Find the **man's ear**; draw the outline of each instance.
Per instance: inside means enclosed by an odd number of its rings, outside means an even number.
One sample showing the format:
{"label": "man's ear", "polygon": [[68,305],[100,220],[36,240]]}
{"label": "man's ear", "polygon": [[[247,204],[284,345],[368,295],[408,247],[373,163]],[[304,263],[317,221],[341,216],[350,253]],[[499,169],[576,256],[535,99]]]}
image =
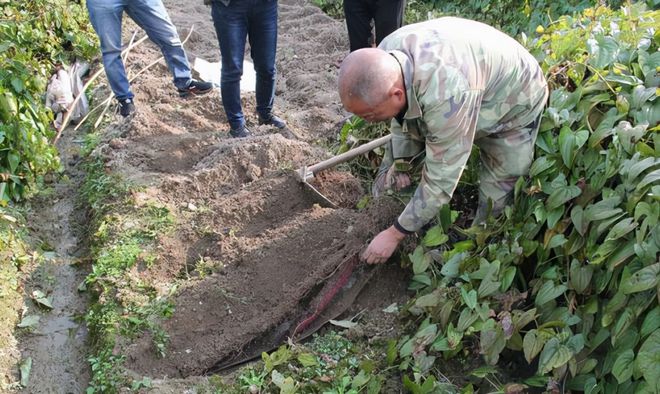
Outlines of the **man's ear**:
{"label": "man's ear", "polygon": [[398,87],[394,86],[390,92],[390,94],[397,102],[399,104],[402,106],[405,104],[406,100],[406,92],[402,89]]}

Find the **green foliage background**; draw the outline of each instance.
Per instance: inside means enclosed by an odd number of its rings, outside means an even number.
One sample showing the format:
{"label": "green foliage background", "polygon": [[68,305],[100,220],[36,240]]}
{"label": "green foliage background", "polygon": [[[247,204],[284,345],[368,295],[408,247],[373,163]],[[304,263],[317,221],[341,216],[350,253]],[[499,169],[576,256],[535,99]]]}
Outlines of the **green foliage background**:
{"label": "green foliage background", "polygon": [[79,1],[57,0],[13,1],[0,0],[0,204],[4,205],[11,200],[20,200],[24,197],[27,187],[38,177],[59,167],[59,160],[56,150],[49,142],[54,133],[50,125],[52,114],[45,109],[43,97],[49,77],[58,64],[68,64],[74,57],[91,58],[96,52],[96,38],[88,20],[85,8]]}

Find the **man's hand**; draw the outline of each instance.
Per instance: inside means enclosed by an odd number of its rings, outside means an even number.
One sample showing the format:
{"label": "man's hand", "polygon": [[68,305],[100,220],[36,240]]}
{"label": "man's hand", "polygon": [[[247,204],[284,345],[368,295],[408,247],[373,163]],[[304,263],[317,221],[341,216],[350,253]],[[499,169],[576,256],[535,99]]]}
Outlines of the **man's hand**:
{"label": "man's hand", "polygon": [[395,191],[399,191],[411,185],[410,177],[407,172],[398,171],[393,164],[389,169],[386,175],[385,180],[385,189],[391,189]]}
{"label": "man's hand", "polygon": [[398,171],[393,164],[385,171],[379,172],[373,184],[372,193],[374,197],[379,197],[390,190],[397,191],[397,192],[411,185],[411,179],[407,172]]}
{"label": "man's hand", "polygon": [[391,256],[398,245],[405,237],[406,235],[399,231],[393,226],[390,227],[378,234],[371,242],[361,257],[361,259],[369,264],[377,264],[385,262]]}

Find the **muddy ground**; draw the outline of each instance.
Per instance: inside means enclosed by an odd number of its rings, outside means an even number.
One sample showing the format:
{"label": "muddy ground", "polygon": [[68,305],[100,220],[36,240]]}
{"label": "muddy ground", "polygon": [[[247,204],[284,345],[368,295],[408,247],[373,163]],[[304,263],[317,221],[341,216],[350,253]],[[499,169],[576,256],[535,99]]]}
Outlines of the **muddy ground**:
{"label": "muddy ground", "polygon": [[[136,204],[154,204],[167,207],[176,220],[175,230],[159,236],[155,261],[148,266],[136,265],[130,275],[157,289],[170,289],[173,283],[180,285],[172,298],[175,309],[173,316],[160,323],[169,337],[165,358],[156,353],[150,333],[120,341],[115,352],[126,355],[126,367],[138,377],[145,376],[155,379],[155,391],[172,392],[203,375],[213,372],[219,365],[284,340],[327,294],[322,285],[336,276],[378,231],[390,224],[402,207],[397,201],[378,201],[359,211],[355,204],[365,193],[360,181],[343,171],[328,172],[317,179],[316,187],[339,207],[328,208],[293,177],[293,170],[329,157],[328,146],[335,141],[346,113],[342,110],[336,90],[337,61],[347,54],[348,43],[344,24],[330,18],[305,0],[281,0],[279,6],[278,67],[275,113],[286,120],[290,129],[282,132],[256,124],[254,94],[243,94],[244,110],[253,138],[236,140],[227,137],[228,126],[217,91],[208,96],[182,100],[177,96],[164,63],[154,66],[133,83],[138,113],[130,120],[116,119],[103,130],[103,143],[95,150],[106,162],[106,170],[141,186],[135,197]],[[407,273],[392,264],[371,270],[359,265],[341,288],[357,288],[344,294],[344,304],[326,309],[318,321],[362,312],[363,336],[387,336],[396,331],[396,320],[381,310],[394,302],[405,302]],[[186,2],[164,1],[183,38],[194,23],[194,30],[186,46],[191,63],[197,55],[208,61],[219,61],[219,50],[208,7],[200,0]],[[129,71],[135,73],[161,55],[154,45],[146,42],[129,53]],[[53,373],[49,383],[62,384],[70,377],[61,373]],[[136,26],[127,20],[123,31],[126,41]],[[71,311],[51,313],[55,321]],[[50,241],[67,245],[69,241],[64,231],[64,239]],[[49,392],[45,386],[29,392]]]}

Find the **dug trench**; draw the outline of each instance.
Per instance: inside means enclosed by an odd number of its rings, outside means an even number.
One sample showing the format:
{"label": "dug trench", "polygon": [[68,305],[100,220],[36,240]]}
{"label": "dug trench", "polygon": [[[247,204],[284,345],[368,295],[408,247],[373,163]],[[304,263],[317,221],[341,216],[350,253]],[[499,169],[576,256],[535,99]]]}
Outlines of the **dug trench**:
{"label": "dug trench", "polygon": [[[349,317],[359,312],[368,336],[394,335],[397,320],[381,311],[392,303],[405,303],[408,274],[395,264],[368,267],[354,258],[376,233],[391,223],[402,207],[397,200],[375,200],[360,210],[355,207],[365,193],[360,181],[347,172],[336,169],[318,175],[315,187],[339,206],[329,209],[294,177],[294,170],[330,157],[326,144],[333,142],[338,132],[337,126],[345,116],[336,93],[336,61],[347,53],[348,44],[343,26],[303,0],[284,0],[280,2],[276,112],[287,120],[290,134],[254,124],[254,94],[243,94],[244,111],[254,136],[247,139],[228,139],[226,122],[217,92],[208,96],[192,98],[182,102],[172,91],[165,66],[160,64],[134,84],[138,113],[129,120],[116,120],[102,130],[101,141],[92,155],[102,159],[106,173],[116,175],[136,186],[131,197],[135,206],[164,206],[175,219],[174,229],[158,234],[150,262],[139,261],[128,273],[135,286],[152,288],[172,302],[173,314],[156,322],[167,340],[165,348],[157,352],[152,329],[117,338],[113,353],[125,356],[124,367],[137,378],[147,376],[156,379],[155,389],[167,392],[165,381],[207,375],[276,347],[291,337],[302,340],[329,319]],[[190,5],[172,1],[164,1],[176,26],[197,25],[186,47],[189,57],[202,56],[207,60],[217,61],[218,51],[208,9],[201,1]],[[160,55],[156,47],[147,43],[130,53],[131,69],[138,70]],[[120,305],[129,291],[116,289],[101,296],[115,298]],[[124,32],[125,39],[133,27],[128,20]]]}

